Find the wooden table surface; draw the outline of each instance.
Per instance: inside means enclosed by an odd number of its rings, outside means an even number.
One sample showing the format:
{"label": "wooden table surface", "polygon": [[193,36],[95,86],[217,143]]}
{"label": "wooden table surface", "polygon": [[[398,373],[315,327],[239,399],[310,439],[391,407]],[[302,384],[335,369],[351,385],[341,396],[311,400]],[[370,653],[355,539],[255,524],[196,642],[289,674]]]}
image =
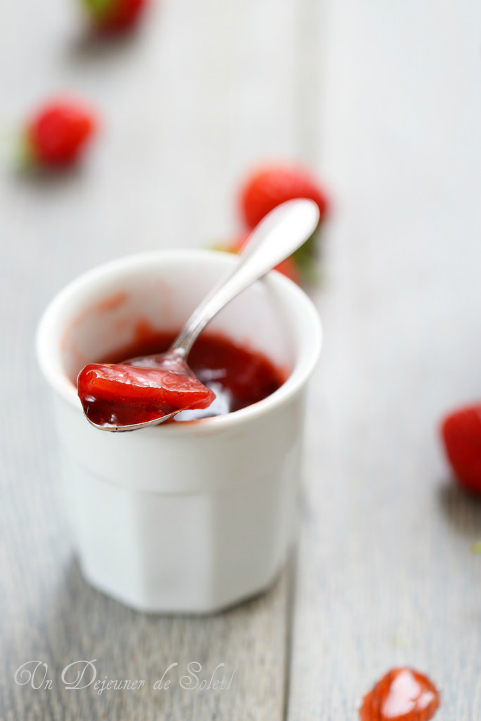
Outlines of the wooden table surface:
{"label": "wooden table surface", "polygon": [[[478,208],[481,188],[481,6],[473,0],[448,1],[246,0],[241,3],[185,0],[153,2],[149,19],[136,36],[107,44],[81,36],[74,6],[60,0],[21,0],[0,6],[0,114],[4,128],[47,95],[66,90],[91,100],[102,116],[102,133],[82,167],[61,177],[22,177],[3,166],[0,174],[1,326],[0,589],[0,721],[135,721],[281,721],[355,720],[358,700],[389,667],[407,664],[428,672],[443,692],[439,721],[475,721],[481,717],[481,560],[470,552],[470,544],[481,537],[481,505],[458,490],[450,479],[437,439],[437,421],[447,408],[481,397],[481,215]],[[82,579],[69,547],[57,481],[56,446],[46,387],[37,369],[33,349],[35,327],[46,303],[66,282],[95,264],[139,250],[204,245],[237,232],[235,193],[241,178],[257,161],[281,157],[308,162],[327,183],[335,203],[325,235],[325,283],[314,295],[326,330],[323,357],[312,384],[299,546],[288,569],[270,592],[223,615],[205,618],[144,616],[94,592]],[[158,680],[169,663],[200,661],[207,676],[220,663],[237,672],[229,692],[154,691],[151,684],[137,692],[67,692],[59,681],[63,667],[77,659],[95,660],[100,677]],[[52,690],[37,690],[14,683],[16,668],[33,658],[46,662]]]}

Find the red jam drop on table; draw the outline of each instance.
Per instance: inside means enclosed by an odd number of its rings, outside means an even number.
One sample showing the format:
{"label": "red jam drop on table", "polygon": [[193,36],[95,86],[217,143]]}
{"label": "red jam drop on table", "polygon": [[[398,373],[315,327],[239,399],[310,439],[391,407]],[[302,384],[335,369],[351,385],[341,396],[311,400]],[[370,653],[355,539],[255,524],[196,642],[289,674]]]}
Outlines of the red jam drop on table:
{"label": "red jam drop on table", "polygon": [[193,375],[183,363],[177,368],[165,368],[154,355],[166,352],[175,339],[176,333],[149,331],[143,330],[136,341],[97,363],[88,364],[81,372],[78,379],[78,393],[87,416],[98,425],[111,426],[141,423],[178,410],[183,410],[175,419],[181,421],[221,415],[238,410],[264,399],[280,387],[286,378],[264,355],[239,346],[220,334],[204,333],[198,338],[189,355],[188,363]]}
{"label": "red jam drop on table", "polygon": [[428,721],[433,718],[440,704],[440,694],[428,677],[414,670],[407,668],[398,668],[392,670],[384,676],[364,698],[359,713],[361,721]]}

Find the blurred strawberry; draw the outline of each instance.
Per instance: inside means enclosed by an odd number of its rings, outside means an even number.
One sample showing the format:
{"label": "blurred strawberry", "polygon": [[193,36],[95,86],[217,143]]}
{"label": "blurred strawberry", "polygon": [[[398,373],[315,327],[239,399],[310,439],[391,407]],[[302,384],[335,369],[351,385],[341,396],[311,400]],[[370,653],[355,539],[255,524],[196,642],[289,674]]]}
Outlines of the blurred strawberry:
{"label": "blurred strawberry", "polygon": [[276,266],[275,270],[279,272],[291,280],[298,285],[302,285],[302,280],[301,275],[299,271],[293,256],[287,258]]}
{"label": "blurred strawberry", "polygon": [[470,492],[481,494],[481,403],[457,410],[446,417],[441,425],[441,433],[447,456],[456,477],[460,485]]}
{"label": "blurred strawberry", "polygon": [[285,201],[298,198],[308,198],[317,203],[322,221],[326,216],[328,209],[328,201],[325,193],[315,178],[302,167],[291,165],[282,165],[278,164],[264,167],[254,172],[248,179],[241,190],[240,199],[241,212],[244,220],[249,228],[253,229],[270,211]]}
{"label": "blurred strawberry", "polygon": [[75,101],[62,99],[48,103],[40,108],[28,122],[25,133],[25,156],[28,163],[45,167],[63,167],[68,166],[76,162],[84,147],[95,131],[96,121],[91,111]]}
{"label": "blurred strawberry", "polygon": [[136,25],[140,18],[149,0],[83,0],[89,14],[94,27],[103,32],[114,33],[127,31]]}
{"label": "blurred strawberry", "polygon": [[[299,285],[301,284],[301,275],[294,259],[292,255],[280,263],[274,269],[287,277],[291,280]],[[224,250],[225,252],[238,253],[246,241],[249,235],[249,232],[244,232],[227,246],[217,246],[217,250]]]}
{"label": "blurred strawberry", "polygon": [[[317,203],[320,213],[320,226],[327,215],[329,208],[329,204],[326,194],[317,181],[309,172],[302,167],[295,165],[276,164],[263,167],[255,171],[248,179],[241,189],[240,198],[240,206],[241,214],[247,226],[252,229],[272,210],[283,202],[301,197],[310,199]],[[293,255],[295,259],[298,271],[306,283],[311,283],[319,278],[318,253],[319,238],[317,230]]]}

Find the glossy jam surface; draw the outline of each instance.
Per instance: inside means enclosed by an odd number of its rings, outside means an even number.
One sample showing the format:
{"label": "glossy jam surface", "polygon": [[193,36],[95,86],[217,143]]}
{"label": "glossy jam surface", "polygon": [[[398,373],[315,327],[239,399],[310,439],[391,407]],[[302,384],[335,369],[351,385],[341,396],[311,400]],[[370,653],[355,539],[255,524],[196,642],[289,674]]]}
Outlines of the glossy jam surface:
{"label": "glossy jam surface", "polygon": [[440,704],[440,694],[428,677],[414,670],[407,668],[396,668],[387,673],[364,698],[359,714],[361,721],[428,721],[433,718]]}
{"label": "glossy jam surface", "polygon": [[235,344],[223,335],[204,332],[197,340],[188,357],[188,363],[193,375],[186,369],[164,369],[162,359],[150,358],[166,351],[177,335],[173,333],[147,331],[143,329],[133,343],[85,367],[79,375],[78,388],[85,412],[98,425],[127,425],[143,422],[178,409],[186,409],[174,418],[179,421],[226,414],[241,409],[266,398],[281,386],[285,379],[285,374],[261,354]]}
{"label": "glossy jam surface", "polygon": [[149,358],[134,359],[124,364],[89,364],[80,373],[78,379],[78,393],[87,417],[96,424],[105,427],[127,426],[151,421],[183,409],[206,409],[215,400],[215,394],[198,381],[181,362],[175,363],[175,358],[162,359],[162,355]]}

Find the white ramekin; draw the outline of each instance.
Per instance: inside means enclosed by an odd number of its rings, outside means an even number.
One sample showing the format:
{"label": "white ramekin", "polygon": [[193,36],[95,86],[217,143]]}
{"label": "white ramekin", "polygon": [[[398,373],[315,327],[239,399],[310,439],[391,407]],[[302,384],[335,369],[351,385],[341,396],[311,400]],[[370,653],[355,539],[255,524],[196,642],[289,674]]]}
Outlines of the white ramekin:
{"label": "white ramekin", "polygon": [[75,548],[85,577],[92,585],[128,605],[146,612],[214,612],[266,589],[282,567],[293,534],[300,463],[306,385],[320,353],[321,331],[318,315],[308,298],[294,283],[274,272],[248,289],[220,313],[208,327],[264,353],[288,372],[288,379],[280,389],[263,401],[228,415],[119,434],[97,431],[85,420],[73,381],[83,365],[129,343],[142,323],[163,330],[178,330],[213,283],[237,261],[232,255],[215,252],[188,250],[139,254],[107,263],[73,281],[51,301],[41,320],[37,335],[38,362],[52,390],[62,458],[62,472]]}

